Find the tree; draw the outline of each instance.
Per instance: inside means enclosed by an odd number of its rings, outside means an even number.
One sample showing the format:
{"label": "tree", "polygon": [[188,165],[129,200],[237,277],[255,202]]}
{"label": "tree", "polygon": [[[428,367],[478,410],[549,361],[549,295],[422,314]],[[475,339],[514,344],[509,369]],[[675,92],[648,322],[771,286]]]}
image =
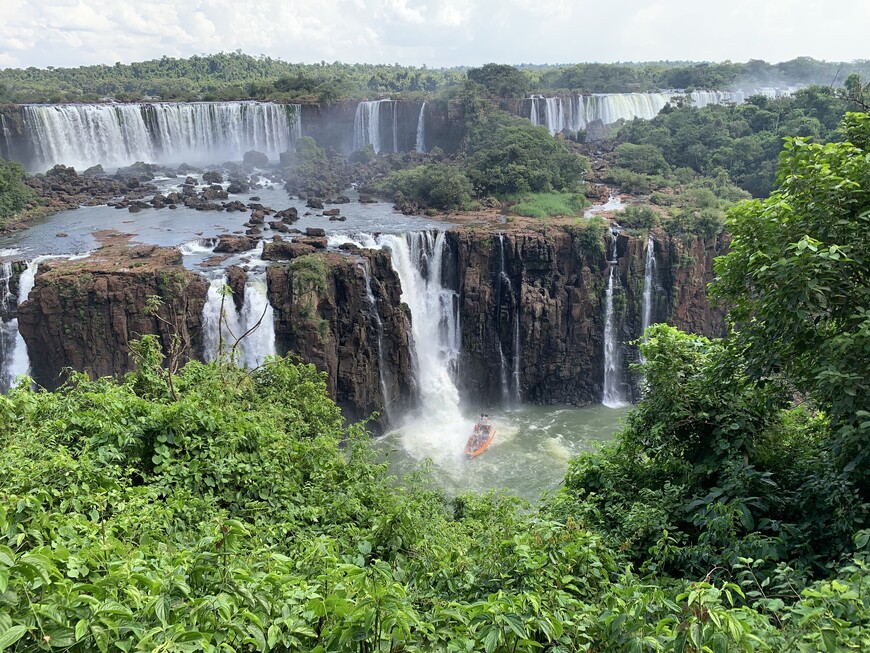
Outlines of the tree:
{"label": "tree", "polygon": [[843,142],[814,144],[800,138],[786,139],[786,148],[781,159],[777,189],[768,200],[744,203],[732,212],[729,225],[733,238],[729,254],[717,262],[716,295],[728,302],[739,330],[735,338],[745,349],[750,372],[757,378],[782,377],[829,416],[844,472],[857,475],[865,500],[870,496],[870,471],[865,467],[870,445],[870,222],[870,115],[850,112],[842,122]]}
{"label": "tree", "polygon": [[478,68],[468,69],[467,75],[468,79],[486,88],[491,95],[502,97],[521,97],[527,94],[530,87],[530,81],[524,72],[512,66],[501,64],[490,63]]}
{"label": "tree", "polygon": [[18,164],[0,159],[0,227],[8,219],[24,209],[34,196],[32,190],[24,183],[25,173],[22,167]]}

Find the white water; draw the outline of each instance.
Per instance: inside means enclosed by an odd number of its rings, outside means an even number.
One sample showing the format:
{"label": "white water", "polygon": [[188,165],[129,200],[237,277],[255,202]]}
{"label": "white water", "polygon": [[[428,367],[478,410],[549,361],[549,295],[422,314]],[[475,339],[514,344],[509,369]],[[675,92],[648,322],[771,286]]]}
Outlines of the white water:
{"label": "white water", "polygon": [[598,213],[613,211],[618,211],[624,209],[624,204],[619,195],[610,195],[606,203],[600,205],[596,205],[589,208],[584,212],[584,217],[588,218]]}
{"label": "white water", "polygon": [[244,301],[241,311],[237,311],[231,295],[223,295],[227,280],[226,273],[211,280],[203,311],[204,359],[208,362],[216,360],[222,352],[234,355],[239,365],[251,370],[262,365],[266,356],[275,355],[274,312],[267,299],[265,278],[251,275],[246,283]]}
{"label": "white water", "polygon": [[626,405],[622,381],[622,371],[620,345],[616,335],[614,311],[614,280],[616,276],[617,259],[615,234],[614,234],[611,258],[608,262],[610,267],[605,299],[606,303],[604,337],[604,371],[602,404],[611,408],[620,407]]}
{"label": "white water", "polygon": [[422,102],[417,125],[415,149],[417,152],[424,153],[426,152],[425,139],[425,114],[426,102]]}
{"label": "white water", "polygon": [[[642,300],[642,330],[644,341],[646,340],[646,331],[651,324],[652,314],[652,308],[653,288],[655,281],[654,275],[655,275],[656,262],[654,253],[655,243],[650,232],[647,242],[645,267],[644,282],[644,288]],[[646,361],[641,353],[641,363]]]}
{"label": "white water", "polygon": [[701,108],[709,105],[744,101],[744,94],[739,92],[717,91],[694,91],[688,94],[677,92],[641,93],[601,93],[589,95],[580,95],[545,97],[537,95],[528,98],[530,110],[529,118],[534,125],[545,125],[553,135],[566,130],[574,132],[584,129],[592,122],[598,120],[607,125],[623,120],[638,118],[649,120],[653,118],[663,109],[666,104],[680,98],[689,97],[692,105]]}
{"label": "white water", "polygon": [[520,308],[519,301],[515,311],[514,330],[513,357],[513,402],[515,406],[519,406],[522,400],[520,375],[521,355],[520,326]]}
{"label": "white water", "polygon": [[[5,363],[4,377],[0,379],[0,387],[7,389],[13,385],[20,376],[27,376],[30,372],[30,361],[26,343],[20,333],[18,327],[17,317],[3,324],[3,339],[7,342],[11,341],[11,347],[3,353],[0,363]],[[35,277],[40,263],[49,258],[48,256],[40,256],[29,261],[26,268],[20,276],[18,294],[16,300],[17,306],[21,306],[27,299],[35,284]],[[11,275],[11,264],[4,264],[3,269],[5,279],[4,288],[4,306],[11,306],[6,302],[11,302],[12,298],[8,285]],[[14,338],[8,337],[14,334]]]}
{"label": "white water", "polygon": [[382,102],[390,102],[390,100],[378,100],[376,101],[364,101],[359,103],[355,112],[353,142],[353,150],[356,151],[361,149],[367,145],[371,145],[376,153],[381,152],[380,131],[380,107]]}
{"label": "white water", "polygon": [[399,277],[402,289],[401,301],[408,305],[411,313],[413,341],[412,345],[419,391],[419,402],[416,410],[400,419],[396,430],[403,449],[416,460],[429,458],[442,467],[462,464],[463,447],[473,425],[472,421],[464,418],[460,410],[460,396],[455,382],[461,346],[461,335],[457,293],[442,285],[442,265],[446,241],[444,232],[409,232],[403,235],[385,234],[377,235],[361,234],[351,237],[344,235],[330,236],[328,243],[332,248],[343,243],[353,243],[360,247],[390,250],[392,266]]}
{"label": "white water", "polygon": [[217,243],[216,239],[208,238],[202,238],[190,241],[181,244],[178,248],[183,255],[194,255],[212,253]]}
{"label": "white water", "polygon": [[188,103],[27,105],[23,110],[26,132],[37,153],[37,169],[44,170],[58,163],[72,166],[80,170],[98,164],[110,169],[142,161],[150,163],[210,163],[241,159],[246,151],[257,150],[276,160],[281,153],[291,149],[301,134],[301,114],[299,105],[251,102],[195,102]]}

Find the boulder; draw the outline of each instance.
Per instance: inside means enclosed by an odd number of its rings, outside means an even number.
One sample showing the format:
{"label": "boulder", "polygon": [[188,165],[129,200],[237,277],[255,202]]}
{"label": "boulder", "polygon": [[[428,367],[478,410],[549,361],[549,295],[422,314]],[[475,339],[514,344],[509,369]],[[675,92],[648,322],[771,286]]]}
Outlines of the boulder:
{"label": "boulder", "polygon": [[216,253],[238,253],[248,251],[255,248],[257,244],[257,239],[251,237],[239,236],[225,234],[220,236],[216,245],[213,251]]}

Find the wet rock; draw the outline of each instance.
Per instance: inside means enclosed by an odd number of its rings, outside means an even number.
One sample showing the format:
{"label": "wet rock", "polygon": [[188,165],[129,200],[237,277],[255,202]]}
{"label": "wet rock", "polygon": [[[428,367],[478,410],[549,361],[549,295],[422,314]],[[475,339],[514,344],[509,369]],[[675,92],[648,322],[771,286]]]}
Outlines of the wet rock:
{"label": "wet rock", "polygon": [[311,197],[307,199],[306,203],[306,207],[321,210],[324,208],[323,202],[320,198]]}
{"label": "wet rock", "polygon": [[211,170],[206,172],[202,175],[202,179],[204,183],[215,184],[219,184],[223,182],[223,175],[219,171],[215,170]]}
{"label": "wet rock", "polygon": [[278,241],[268,242],[264,243],[262,258],[265,260],[273,261],[290,260],[313,253],[317,250],[310,244],[293,241],[276,240]]}
{"label": "wet rock", "polygon": [[323,237],[327,234],[323,228],[313,227],[308,227],[305,231],[306,236],[313,237]]}
{"label": "wet rock", "polygon": [[280,219],[286,223],[291,224],[298,220],[298,210],[294,207],[290,207],[276,213],[275,217]]}
{"label": "wet rock", "polygon": [[328,209],[323,211],[323,215],[326,216],[338,216],[340,213],[340,209],[334,208],[332,209]]}
{"label": "wet rock", "polygon": [[269,162],[268,156],[261,152],[253,150],[245,152],[243,156],[243,161],[246,166],[261,168],[268,166]]}
{"label": "wet rock", "polygon": [[220,235],[213,251],[216,253],[239,253],[251,250],[257,245],[257,239],[249,237],[229,235]]}

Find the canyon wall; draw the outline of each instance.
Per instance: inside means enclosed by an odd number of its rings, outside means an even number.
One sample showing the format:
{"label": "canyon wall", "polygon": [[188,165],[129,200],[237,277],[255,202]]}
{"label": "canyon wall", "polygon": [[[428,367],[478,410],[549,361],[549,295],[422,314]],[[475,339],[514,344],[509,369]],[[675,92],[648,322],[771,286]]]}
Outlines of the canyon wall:
{"label": "canyon wall", "polygon": [[400,300],[401,287],[387,252],[379,250],[357,250],[350,254],[313,254],[295,259],[289,263],[272,265],[267,269],[268,297],[275,313],[276,346],[279,354],[291,353],[327,372],[329,393],[350,420],[366,419],[374,412],[380,413],[375,427],[382,431],[391,416],[399,415],[409,408],[416,393],[412,361],[410,320]]}
{"label": "canyon wall", "polygon": [[[41,264],[28,299],[18,307],[19,329],[27,345],[33,378],[41,386],[52,389],[63,383],[65,367],[87,372],[94,377],[122,374],[135,368],[129,342],[145,334],[158,334],[163,352],[169,356],[173,333],[180,336],[179,362],[199,357],[202,346],[202,312],[208,284],[204,278],[184,269],[179,250],[144,246],[132,248],[109,248],[82,260],[49,260]],[[160,306],[149,310],[152,296],[160,299]]]}
{"label": "canyon wall", "polygon": [[[628,368],[639,356],[631,341],[641,337],[647,237],[615,234],[595,223],[579,222],[572,225],[507,225],[503,231],[469,225],[447,231],[441,284],[457,292],[462,347],[456,378],[466,402],[491,406],[507,402],[588,404],[601,402],[604,361],[604,327],[610,256],[615,246],[613,309],[615,335],[622,355],[621,380],[627,399],[637,399],[636,380]],[[401,301],[402,287],[386,249],[361,249],[347,245],[344,250],[303,256],[267,267],[267,298],[274,311],[275,348],[278,354],[291,353],[327,372],[329,392],[350,420],[364,419],[377,411],[376,431],[414,405],[422,379],[417,379],[409,309]],[[165,351],[174,331],[182,334],[182,360],[203,357],[203,310],[209,281],[183,267],[177,250],[142,247],[102,250],[83,260],[44,262],[39,269],[33,291],[16,312],[30,354],[33,378],[49,389],[60,384],[64,367],[87,371],[93,376],[120,374],[131,369],[129,340],[147,333],[159,334]],[[727,248],[727,239],[673,238],[660,231],[653,233],[655,260],[650,309],[651,322],[668,322],[689,331],[715,337],[724,334],[724,310],[709,303],[705,289],[713,275],[713,259]],[[233,290],[236,310],[243,304],[244,272],[231,268],[226,279]],[[147,311],[150,295],[162,297],[161,319]]]}
{"label": "canyon wall", "polygon": [[[463,350],[459,377],[467,396],[484,403],[497,403],[506,396],[518,395],[527,402],[589,404],[601,401],[604,358],[605,289],[609,272],[606,239],[613,237],[581,226],[556,226],[504,230],[503,234],[470,227],[448,231],[451,264],[448,282],[460,293]],[[724,309],[711,306],[705,288],[713,277],[712,260],[727,248],[727,239],[671,238],[658,231],[654,236],[657,269],[653,282],[651,322],[668,322],[685,330],[710,336],[724,336]],[[623,360],[623,384],[630,389],[626,396],[637,398],[637,384],[627,365],[637,361],[637,348],[626,343],[641,337],[646,239],[621,233],[616,236],[617,280],[614,289],[614,320]]]}

